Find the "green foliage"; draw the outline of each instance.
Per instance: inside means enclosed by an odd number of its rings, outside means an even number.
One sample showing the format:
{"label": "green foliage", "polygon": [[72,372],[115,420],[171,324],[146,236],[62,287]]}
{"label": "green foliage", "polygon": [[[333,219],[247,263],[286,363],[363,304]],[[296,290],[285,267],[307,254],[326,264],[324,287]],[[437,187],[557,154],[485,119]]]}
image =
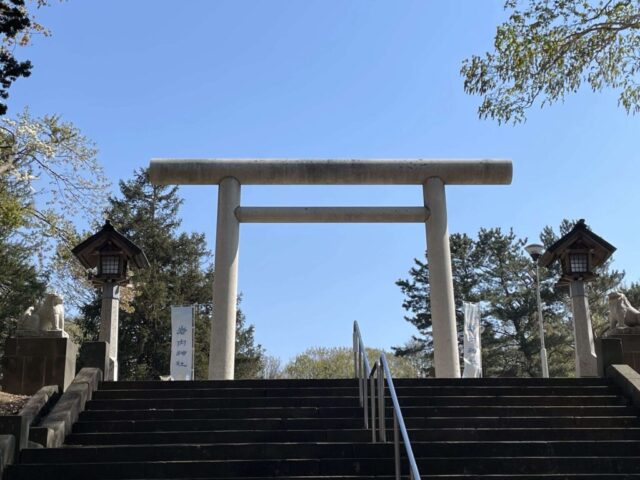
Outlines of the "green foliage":
{"label": "green foliage", "polygon": [[461,73],[464,78],[464,88],[467,93],[484,97],[478,111],[480,118],[491,118],[500,122],[522,122],[525,118],[525,111],[539,100],[541,106],[553,103],[576,91],[585,83],[595,92],[609,87],[619,92],[619,102],[629,114],[640,112],[640,85],[638,81],[640,66],[640,5],[637,0],[603,0],[597,1],[567,0],[506,0],[505,9],[510,12],[508,20],[498,26],[494,42],[494,51],[481,56],[475,55],[463,62]]}
{"label": "green foliage", "polygon": [[[480,302],[482,311],[482,346],[484,376],[540,376],[540,347],[535,289],[535,265],[523,249],[528,240],[518,238],[513,231],[504,232],[498,228],[480,230],[475,240],[464,234],[455,234],[450,237],[458,332],[462,332],[463,320],[462,301]],[[548,351],[550,374],[554,376],[573,376],[573,339],[570,307],[567,292],[554,288],[560,268],[555,264],[551,269],[540,269],[546,347]],[[408,277],[397,282],[405,296],[403,307],[411,314],[404,318],[418,328],[418,334],[405,345],[393,349],[399,356],[418,357],[422,373],[433,376],[431,318],[429,292],[428,262],[416,261]],[[607,312],[606,293],[621,287],[624,273],[611,269],[610,262],[598,269],[599,277],[588,286],[594,331],[599,332],[605,327]],[[541,241],[547,247],[559,238],[549,226],[541,233]],[[560,235],[566,234],[574,224],[565,220],[560,227]]]}
{"label": "green foliage", "polygon": [[[298,355],[286,365],[281,373],[281,377],[299,379],[347,378],[355,377],[353,350],[348,347],[335,347],[331,348],[321,347],[313,347]],[[411,359],[401,358],[387,352],[386,355],[393,377],[417,377],[419,373]],[[377,349],[367,349],[367,355],[371,365],[380,358],[381,350]]]}
{"label": "green foliage", "polygon": [[[199,305],[196,318],[195,345],[195,378],[207,378],[213,273],[211,255],[207,249],[204,235],[197,233],[179,233],[178,211],[182,203],[177,187],[155,186],[150,183],[147,170],[139,170],[131,181],[120,182],[120,196],[110,198],[110,219],[116,228],[144,250],[150,263],[150,268],[134,273],[132,277],[133,291],[122,291],[130,297],[127,308],[120,311],[119,370],[121,379],[157,379],[159,375],[167,375],[169,370],[171,333],[170,322],[170,305]],[[243,367],[238,376],[251,376],[260,369],[261,347],[254,345],[253,326],[246,327],[244,317],[240,311],[237,320],[238,338],[237,354]],[[82,307],[83,316],[76,321],[85,338],[97,339],[101,306],[100,294],[96,293],[93,301]]]}
{"label": "green foliage", "polygon": [[85,218],[92,219],[96,217],[106,196],[107,183],[96,159],[96,152],[91,143],[72,124],[62,121],[57,115],[33,119],[26,110],[15,119],[0,118],[0,249],[3,253],[0,257],[0,344],[4,344],[4,338],[13,332],[17,318],[44,294],[47,281],[53,277],[57,286],[57,271],[52,271],[52,254],[56,249],[67,252],[74,243],[73,228],[68,218],[81,210]]}
{"label": "green foliage", "polygon": [[261,377],[264,366],[264,361],[265,353],[263,347],[259,344],[255,344],[254,333],[255,329],[253,325],[246,325],[246,318],[243,312],[238,307],[236,319],[236,340],[235,365],[234,378],[239,379],[248,379]]}
{"label": "green foliage", "polygon": [[3,355],[5,341],[15,330],[17,320],[28,307],[35,304],[38,299],[44,294],[46,286],[45,279],[38,274],[31,262],[29,249],[22,244],[10,241],[0,233],[0,282],[0,359]]}
{"label": "green foliage", "polygon": [[628,287],[623,289],[622,292],[625,294],[632,305],[637,307],[640,306],[640,282],[633,282]]}
{"label": "green foliage", "polygon": [[[26,110],[14,119],[4,117],[0,121],[0,227],[10,237],[24,243],[38,259],[40,269],[51,270],[53,253],[59,250],[69,252],[78,238],[69,218],[80,217],[92,223],[101,216],[107,196],[108,182],[96,157],[97,152],[92,143],[73,125],[52,114],[34,119]],[[53,271],[53,282],[58,284],[57,271]]]}
{"label": "green foliage", "polygon": [[[37,33],[49,35],[48,30],[38,23],[30,13],[24,0],[0,0],[0,99],[8,99],[8,90],[13,82],[21,77],[28,77],[31,73],[32,65],[29,60],[19,61],[14,55],[15,47],[27,45],[32,34]],[[47,5],[49,0],[36,0],[31,2],[37,8]],[[8,108],[4,102],[0,102],[0,115],[4,115]]]}
{"label": "green foliage", "polygon": [[[20,77],[29,77],[32,65],[30,61],[18,61],[11,50],[7,46],[15,43],[17,36],[31,26],[31,22],[28,13],[25,8],[23,0],[5,0],[0,3],[0,37],[2,41],[0,48],[0,98],[4,99],[8,99],[8,89],[15,80]],[[4,115],[7,110],[6,104],[0,102],[0,115]]]}

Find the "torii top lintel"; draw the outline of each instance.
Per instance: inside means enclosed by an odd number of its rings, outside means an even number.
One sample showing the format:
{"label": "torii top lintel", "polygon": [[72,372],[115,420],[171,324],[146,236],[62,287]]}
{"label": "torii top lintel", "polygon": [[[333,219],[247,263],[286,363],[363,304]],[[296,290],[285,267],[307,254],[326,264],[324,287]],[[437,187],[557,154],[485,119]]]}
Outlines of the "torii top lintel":
{"label": "torii top lintel", "polygon": [[422,185],[429,177],[438,177],[447,185],[498,185],[510,184],[512,180],[512,164],[511,160],[467,159],[369,159],[365,160],[347,159],[307,159],[303,160],[289,159],[152,159],[150,163],[150,178],[153,184],[164,185],[172,184],[195,185],[219,184],[221,180],[227,177],[234,177],[242,184],[251,185]]}

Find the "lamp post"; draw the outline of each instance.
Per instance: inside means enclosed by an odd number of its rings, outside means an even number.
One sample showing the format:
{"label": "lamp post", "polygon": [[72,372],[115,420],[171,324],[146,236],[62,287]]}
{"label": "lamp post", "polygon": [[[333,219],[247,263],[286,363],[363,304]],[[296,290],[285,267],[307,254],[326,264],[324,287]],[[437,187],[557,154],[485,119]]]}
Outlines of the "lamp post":
{"label": "lamp post", "polygon": [[118,380],[118,365],[117,361],[118,343],[120,286],[127,284],[129,280],[127,273],[129,262],[138,269],[147,268],[149,264],[144,252],[136,245],[116,230],[107,219],[101,230],[85,240],[74,248],[72,252],[84,267],[89,270],[89,277],[95,286],[102,289],[102,303],[99,341],[108,343],[109,372],[105,372],[105,380]]}
{"label": "lamp post", "polygon": [[549,247],[539,260],[540,266],[547,267],[558,260],[561,267],[561,276],[557,284],[558,287],[569,287],[569,294],[571,299],[575,344],[576,376],[580,377],[597,376],[597,363],[589,305],[585,285],[597,277],[596,269],[610,258],[616,248],[590,230],[583,219],[580,219],[571,230]]}
{"label": "lamp post", "polygon": [[540,290],[540,280],[538,259],[540,258],[544,251],[544,247],[539,244],[529,244],[525,249],[536,265],[536,286],[539,332],[540,342],[541,346],[540,350],[540,354],[542,370],[542,378],[549,378],[548,361],[545,343],[543,320],[542,306]]}

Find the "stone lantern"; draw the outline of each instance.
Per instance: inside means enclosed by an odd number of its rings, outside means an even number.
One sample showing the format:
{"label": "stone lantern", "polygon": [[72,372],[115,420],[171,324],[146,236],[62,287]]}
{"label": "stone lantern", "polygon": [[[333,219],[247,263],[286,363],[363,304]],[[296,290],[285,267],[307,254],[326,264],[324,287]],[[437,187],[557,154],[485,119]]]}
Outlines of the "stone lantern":
{"label": "stone lantern", "polygon": [[576,377],[597,376],[597,360],[595,352],[592,326],[588,301],[585,291],[584,283],[594,279],[598,275],[593,271],[608,260],[616,248],[587,228],[585,221],[581,218],[573,229],[548,248],[539,260],[539,266],[546,267],[556,261],[560,261],[562,273],[557,285],[561,287],[568,286],[572,304],[575,343]]}
{"label": "stone lantern", "polygon": [[120,286],[125,285],[129,280],[127,273],[129,264],[138,269],[148,268],[149,264],[144,252],[136,245],[115,229],[108,219],[101,230],[85,240],[74,248],[72,252],[84,267],[89,270],[89,277],[95,286],[102,289],[102,303],[99,341],[108,343],[109,372],[104,374],[107,380],[117,380],[118,323],[119,313]]}

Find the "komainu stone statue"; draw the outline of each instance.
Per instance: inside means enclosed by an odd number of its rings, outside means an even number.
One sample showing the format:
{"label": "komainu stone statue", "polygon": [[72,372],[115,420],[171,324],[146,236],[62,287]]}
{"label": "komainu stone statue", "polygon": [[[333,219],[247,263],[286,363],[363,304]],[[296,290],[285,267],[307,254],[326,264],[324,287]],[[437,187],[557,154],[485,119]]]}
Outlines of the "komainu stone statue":
{"label": "komainu stone statue", "polygon": [[16,336],[49,336],[68,337],[64,330],[64,313],[63,298],[59,295],[55,293],[49,293],[35,306],[29,307],[24,313],[19,321]]}
{"label": "komainu stone statue", "polygon": [[610,325],[607,334],[622,333],[640,333],[640,311],[633,307],[625,295],[620,292],[613,292],[608,295],[609,303],[609,319]]}

